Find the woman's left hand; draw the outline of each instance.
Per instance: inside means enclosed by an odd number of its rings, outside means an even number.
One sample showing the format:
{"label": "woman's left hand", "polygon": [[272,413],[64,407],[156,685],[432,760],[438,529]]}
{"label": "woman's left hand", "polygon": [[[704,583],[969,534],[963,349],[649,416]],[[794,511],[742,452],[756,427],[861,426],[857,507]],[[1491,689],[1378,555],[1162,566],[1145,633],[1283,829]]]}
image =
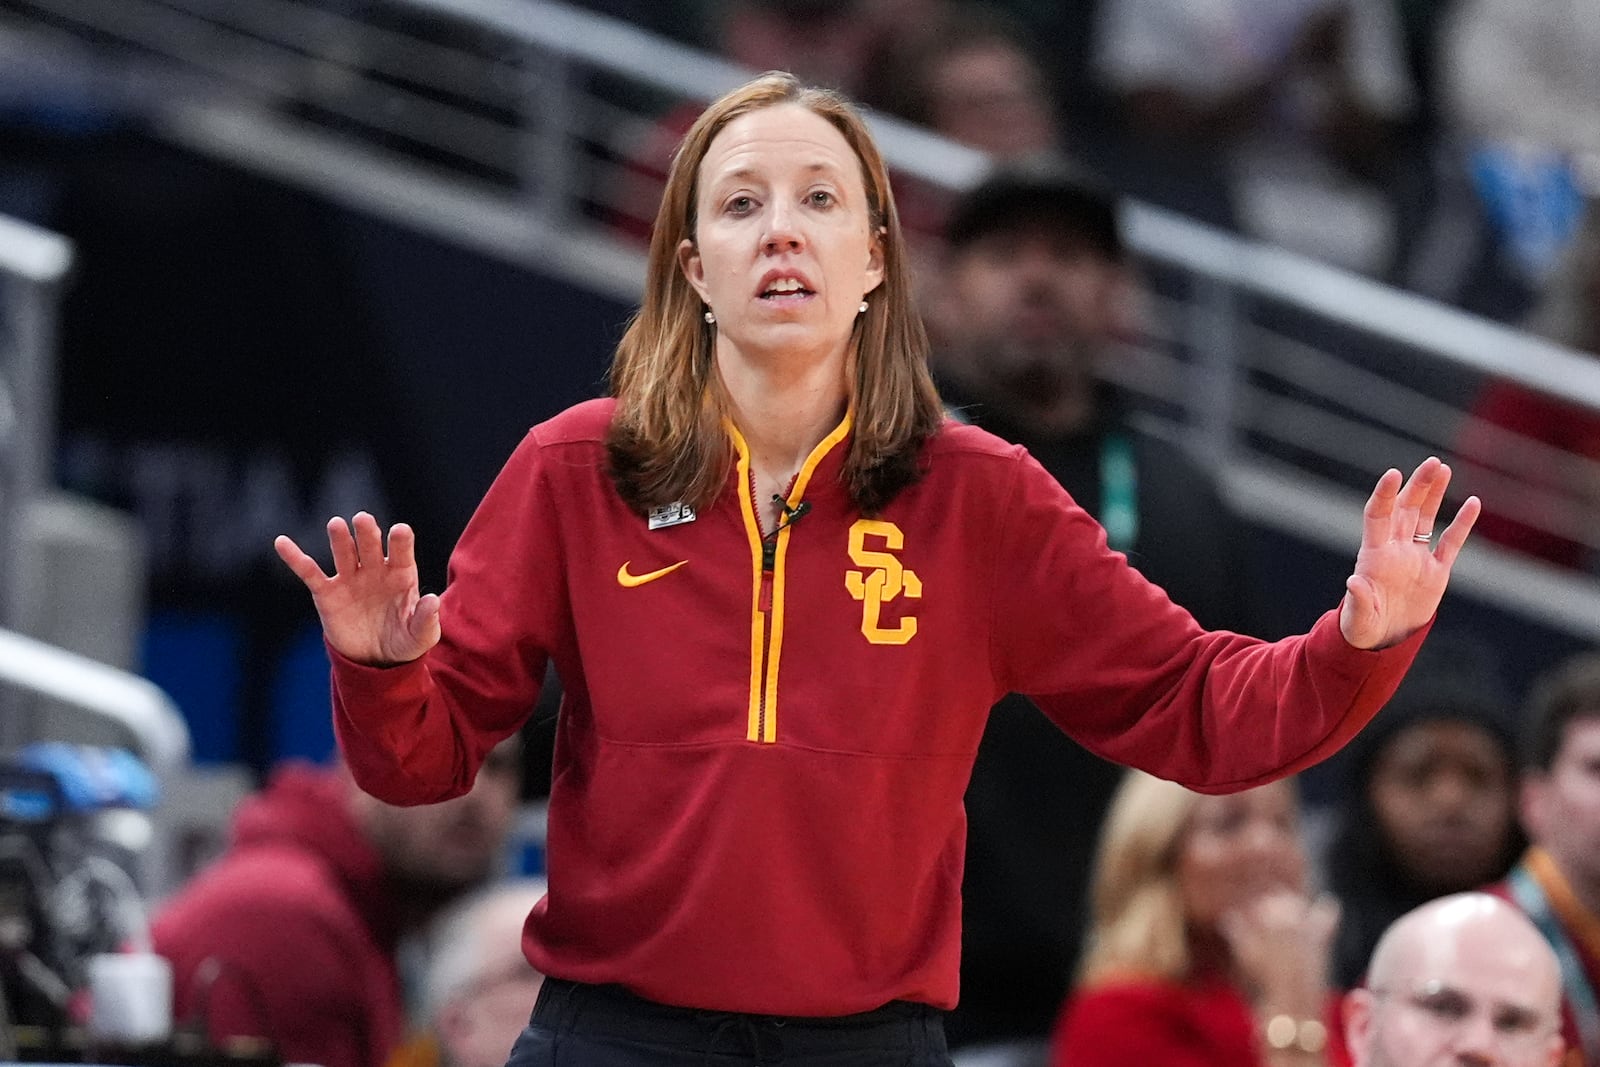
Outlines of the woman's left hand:
{"label": "woman's left hand", "polygon": [[1347,643],[1362,649],[1381,649],[1403,641],[1433,618],[1445,590],[1454,563],[1482,507],[1477,497],[1468,497],[1434,546],[1422,535],[1431,535],[1452,474],[1449,467],[1433,456],[1422,463],[1403,486],[1400,471],[1391,468],[1379,480],[1364,509],[1363,536],[1354,571],[1346,582],[1347,592],[1340,611],[1340,629]]}

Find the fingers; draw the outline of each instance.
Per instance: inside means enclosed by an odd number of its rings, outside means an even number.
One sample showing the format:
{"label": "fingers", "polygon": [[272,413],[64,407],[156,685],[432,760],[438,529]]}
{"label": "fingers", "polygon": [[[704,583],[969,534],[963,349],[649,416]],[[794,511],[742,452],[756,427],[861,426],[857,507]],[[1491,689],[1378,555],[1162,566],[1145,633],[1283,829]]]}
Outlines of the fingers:
{"label": "fingers", "polygon": [[356,513],[351,522],[360,564],[374,566],[382,563],[384,557],[382,532],[375,518],[368,512],[362,511]]}
{"label": "fingers", "polygon": [[1381,637],[1378,632],[1378,594],[1370,579],[1354,573],[1346,579],[1346,594],[1340,608],[1340,625],[1342,637],[1353,647],[1365,649],[1374,647]]}
{"label": "fingers", "polygon": [[1399,471],[1391,467],[1379,480],[1364,510],[1363,539],[1365,544],[1374,545],[1390,541],[1411,541],[1417,534],[1431,534],[1451,479],[1451,469],[1436,457],[1430,456],[1417,466],[1410,477],[1402,481]]}
{"label": "fingers", "polygon": [[[373,516],[363,511],[356,514],[348,523],[341,517],[334,517],[327,523],[327,533],[336,575],[352,574],[363,565],[388,562],[404,568],[415,566],[415,540],[413,530],[406,524],[400,523],[391,528],[388,560],[385,559],[382,531]],[[308,580],[300,570],[297,558],[307,560],[323,580],[328,580],[317,565],[286,536],[278,539],[288,547],[275,543],[278,552],[303,580]]]}
{"label": "fingers", "polygon": [[[1429,456],[1414,471],[1397,496],[1392,522],[1391,536],[1396,540],[1409,541],[1415,533],[1426,532],[1431,533],[1432,516],[1428,516],[1427,525],[1423,524],[1422,512],[1431,495],[1443,465],[1437,457]],[[1435,516],[1439,505],[1435,503],[1433,509]]]}
{"label": "fingers", "polygon": [[1451,468],[1447,464],[1439,463],[1420,503],[1415,528],[1407,533],[1431,534],[1434,530],[1436,521],[1452,476]]}
{"label": "fingers", "polygon": [[1380,477],[1364,509],[1363,516],[1363,543],[1370,545],[1380,544],[1390,539],[1397,495],[1401,484],[1401,473],[1392,467]]}
{"label": "fingers", "polygon": [[411,527],[404,523],[396,523],[389,531],[387,561],[392,567],[407,568],[415,565],[415,536]]}
{"label": "fingers", "polygon": [[330,580],[315,560],[307,554],[290,538],[280,534],[273,542],[274,549],[289,568],[308,588],[314,595]]}
{"label": "fingers", "polygon": [[1481,511],[1481,502],[1477,496],[1470,496],[1463,504],[1448,527],[1440,537],[1434,555],[1445,567],[1452,567]]}
{"label": "fingers", "polygon": [[441,618],[440,614],[441,602],[438,594],[430,593],[419,598],[408,624],[408,630],[415,641],[425,650],[437,642],[439,638]]}
{"label": "fingers", "polygon": [[1341,914],[1341,903],[1330,894],[1322,893],[1314,900],[1308,910],[1308,917],[1312,932],[1322,941],[1330,939],[1338,924]]}
{"label": "fingers", "polygon": [[356,545],[348,525],[342,517],[336,517],[328,521],[327,530],[336,575],[353,574],[359,565],[358,555]]}

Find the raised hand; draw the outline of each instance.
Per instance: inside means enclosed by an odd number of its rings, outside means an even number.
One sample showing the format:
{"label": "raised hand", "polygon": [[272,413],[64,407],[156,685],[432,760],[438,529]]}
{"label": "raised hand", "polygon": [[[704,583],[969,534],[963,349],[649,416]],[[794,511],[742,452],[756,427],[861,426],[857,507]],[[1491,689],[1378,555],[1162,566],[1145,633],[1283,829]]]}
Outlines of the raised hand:
{"label": "raised hand", "polygon": [[388,555],[383,552],[383,534],[372,515],[360,511],[348,526],[343,518],[331,519],[327,528],[336,574],[326,576],[319,565],[286,535],[275,538],[274,550],[310,590],[329,645],[350,660],[373,666],[389,666],[413,660],[427,652],[440,638],[439,598],[434,594],[420,596],[413,532],[404,522],[390,527]]}
{"label": "raised hand", "polygon": [[1340,910],[1337,901],[1326,895],[1312,900],[1290,889],[1278,889],[1244,901],[1223,916],[1218,926],[1236,967],[1263,1006],[1305,1018],[1320,1018],[1327,995],[1326,982],[1333,934],[1337,926]]}
{"label": "raised hand", "polygon": [[1379,480],[1364,510],[1363,534],[1354,572],[1346,581],[1347,594],[1341,606],[1340,627],[1345,640],[1357,648],[1372,649],[1388,647],[1410,636],[1433,616],[1445,590],[1454,563],[1482,507],[1477,497],[1468,497],[1435,545],[1429,543],[1452,474],[1448,466],[1429,456],[1403,485],[1400,471],[1391,468]]}

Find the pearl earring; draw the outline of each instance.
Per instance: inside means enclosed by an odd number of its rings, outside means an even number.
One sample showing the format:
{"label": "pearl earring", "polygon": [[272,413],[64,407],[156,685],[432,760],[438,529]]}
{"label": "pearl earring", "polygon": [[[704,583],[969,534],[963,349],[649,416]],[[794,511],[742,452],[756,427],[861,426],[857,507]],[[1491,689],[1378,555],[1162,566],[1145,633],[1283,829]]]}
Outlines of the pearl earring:
{"label": "pearl earring", "polygon": [[868,302],[864,301],[859,305],[858,312],[860,313],[864,313],[868,310],[869,306]]}
{"label": "pearl earring", "polygon": [[709,309],[704,312],[704,319],[706,323],[714,325],[716,322],[716,318],[713,312]]}

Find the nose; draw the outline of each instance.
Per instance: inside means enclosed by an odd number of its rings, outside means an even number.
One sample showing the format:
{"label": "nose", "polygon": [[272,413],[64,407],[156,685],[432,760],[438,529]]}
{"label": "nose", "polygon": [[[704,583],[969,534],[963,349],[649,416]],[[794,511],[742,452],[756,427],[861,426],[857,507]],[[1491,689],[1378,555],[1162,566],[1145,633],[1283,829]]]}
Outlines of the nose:
{"label": "nose", "polygon": [[1488,1013],[1476,1012],[1458,1026],[1453,1044],[1459,1063],[1466,1065],[1489,1065],[1495,1063],[1498,1046],[1498,1037]]}
{"label": "nose", "polygon": [[1247,850],[1258,857],[1274,856],[1284,851],[1286,845],[1292,850],[1294,842],[1292,835],[1285,832],[1283,828],[1268,819],[1255,819],[1248,825],[1244,840]]}
{"label": "nose", "polygon": [[1462,774],[1439,774],[1431,781],[1427,796],[1427,800],[1434,810],[1444,812],[1456,812],[1466,807],[1472,794],[1472,787]]}
{"label": "nose", "polygon": [[762,241],[763,251],[768,254],[799,251],[805,243],[798,227],[797,212],[779,198],[779,202],[772,205],[768,211]]}

